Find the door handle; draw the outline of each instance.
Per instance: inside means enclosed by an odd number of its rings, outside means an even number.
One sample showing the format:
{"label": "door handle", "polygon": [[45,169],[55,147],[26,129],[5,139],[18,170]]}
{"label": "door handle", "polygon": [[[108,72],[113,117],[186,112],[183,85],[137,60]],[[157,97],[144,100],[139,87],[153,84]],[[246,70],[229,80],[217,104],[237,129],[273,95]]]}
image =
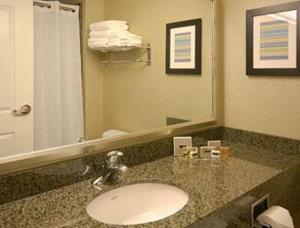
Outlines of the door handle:
{"label": "door handle", "polygon": [[28,104],[24,104],[26,105],[21,106],[21,108],[17,110],[15,109],[16,110],[12,110],[12,114],[16,116],[20,116],[27,115],[31,112],[31,106]]}

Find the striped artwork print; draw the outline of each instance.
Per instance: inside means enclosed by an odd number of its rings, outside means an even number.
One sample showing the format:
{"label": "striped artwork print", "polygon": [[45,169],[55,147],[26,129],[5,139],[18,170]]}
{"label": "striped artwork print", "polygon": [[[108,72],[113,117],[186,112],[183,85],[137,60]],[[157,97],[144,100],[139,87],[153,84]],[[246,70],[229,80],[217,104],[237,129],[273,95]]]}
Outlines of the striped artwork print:
{"label": "striped artwork print", "polygon": [[175,56],[174,61],[178,63],[182,63],[191,62],[191,32],[182,32],[184,33],[179,33],[175,34],[175,47],[174,52],[175,50]]}
{"label": "striped artwork print", "polygon": [[281,20],[276,20],[268,22],[264,22],[260,24],[260,59],[263,60],[287,60],[289,51],[288,49],[289,31],[289,26],[288,22]]}

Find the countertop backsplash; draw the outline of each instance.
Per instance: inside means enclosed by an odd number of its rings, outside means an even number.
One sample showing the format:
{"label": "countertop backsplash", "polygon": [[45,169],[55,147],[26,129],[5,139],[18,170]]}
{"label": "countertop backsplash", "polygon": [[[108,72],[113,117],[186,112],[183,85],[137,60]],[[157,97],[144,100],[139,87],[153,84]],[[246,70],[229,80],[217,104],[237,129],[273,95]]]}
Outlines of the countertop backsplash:
{"label": "countertop backsplash", "polygon": [[[78,159],[62,162],[50,165],[0,177],[0,185],[2,186],[0,190],[0,204],[6,203],[26,197],[55,189],[78,182],[89,179],[98,175],[104,160],[105,153],[98,154]],[[193,136],[193,145],[198,146],[202,146],[207,144],[207,140],[222,140],[225,145],[227,142],[234,143],[236,148],[240,144],[250,146],[249,152],[242,156],[246,157],[254,147],[256,150],[271,151],[268,156],[272,156],[272,152],[278,152],[283,154],[300,156],[300,141],[296,140],[277,137],[258,133],[222,127],[217,127],[196,132],[188,135]],[[121,162],[130,167],[173,155],[173,142],[172,137],[168,137],[162,139],[118,149],[124,153]],[[282,155],[283,159],[286,156]]]}

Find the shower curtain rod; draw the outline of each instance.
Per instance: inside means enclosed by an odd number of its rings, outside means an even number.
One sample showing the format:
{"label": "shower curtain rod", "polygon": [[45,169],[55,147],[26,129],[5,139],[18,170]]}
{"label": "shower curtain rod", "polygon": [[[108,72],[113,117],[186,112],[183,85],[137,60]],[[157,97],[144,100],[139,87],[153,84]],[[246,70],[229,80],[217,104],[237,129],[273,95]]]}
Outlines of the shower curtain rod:
{"label": "shower curtain rod", "polygon": [[[33,2],[33,5],[36,6],[51,8],[52,6],[51,4],[39,2]],[[67,11],[75,12],[76,11],[72,8],[71,8],[64,6],[60,6],[59,9]]]}

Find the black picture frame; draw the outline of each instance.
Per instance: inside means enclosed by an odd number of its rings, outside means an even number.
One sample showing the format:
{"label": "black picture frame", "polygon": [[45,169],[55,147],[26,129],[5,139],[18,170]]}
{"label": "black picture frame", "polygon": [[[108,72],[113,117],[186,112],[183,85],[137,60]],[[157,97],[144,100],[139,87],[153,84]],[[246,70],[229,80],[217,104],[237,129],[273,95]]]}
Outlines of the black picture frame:
{"label": "black picture frame", "polygon": [[[263,75],[276,76],[300,76],[300,1],[296,1],[298,2],[294,2],[277,5],[249,10],[246,11],[246,74],[250,76],[253,75],[258,75],[265,76]],[[253,53],[253,37],[254,33],[253,28],[254,27],[253,23],[254,17],[282,12],[289,11],[293,10],[297,11],[296,27],[297,31],[296,36],[296,68],[254,68],[253,65],[254,54]]]}
{"label": "black picture frame", "polygon": [[[202,57],[201,55],[202,51],[202,19],[200,18],[196,18],[198,19],[195,19],[183,21],[172,23],[168,23],[166,26],[166,64],[165,68],[166,70],[166,74],[186,74],[197,75],[201,75],[202,65],[201,67]],[[171,68],[170,65],[170,54],[171,49],[170,44],[171,46],[170,38],[171,40],[171,30],[175,28],[183,28],[188,26],[195,26],[195,35],[194,40],[195,38],[195,67],[193,68]]]}

